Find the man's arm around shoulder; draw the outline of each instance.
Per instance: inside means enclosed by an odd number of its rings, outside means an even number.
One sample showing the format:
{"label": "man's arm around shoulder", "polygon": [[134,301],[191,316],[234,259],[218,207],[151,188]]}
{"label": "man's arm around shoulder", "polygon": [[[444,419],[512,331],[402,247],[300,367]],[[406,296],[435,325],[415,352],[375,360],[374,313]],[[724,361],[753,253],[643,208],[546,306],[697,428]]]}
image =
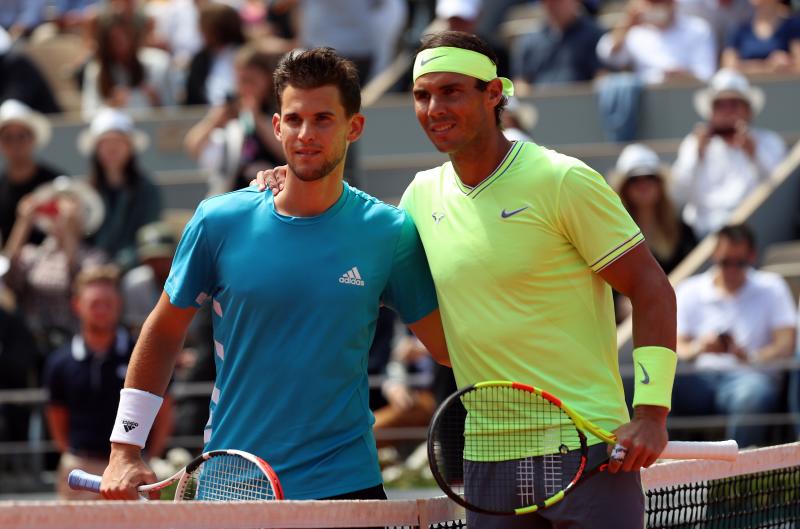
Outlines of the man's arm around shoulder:
{"label": "man's arm around shoulder", "polygon": [[[157,396],[164,395],[178,354],[183,344],[188,326],[197,310],[196,308],[180,308],[172,305],[166,293],[162,293],[160,300],[145,322],[131,358],[125,382],[125,388],[131,388]],[[136,487],[142,484],[155,482],[155,476],[142,460],[140,446],[117,442],[112,442],[109,464],[104,473],[101,488],[101,495],[107,499],[138,499]]]}

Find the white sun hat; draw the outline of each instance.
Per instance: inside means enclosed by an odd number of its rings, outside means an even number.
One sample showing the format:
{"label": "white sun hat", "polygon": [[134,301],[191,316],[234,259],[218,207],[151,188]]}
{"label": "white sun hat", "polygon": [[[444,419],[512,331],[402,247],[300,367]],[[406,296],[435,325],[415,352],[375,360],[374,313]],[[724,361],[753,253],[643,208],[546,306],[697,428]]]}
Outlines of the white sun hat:
{"label": "white sun hat", "polygon": [[46,146],[50,141],[52,129],[49,120],[42,114],[33,110],[25,104],[15,99],[8,99],[0,105],[0,129],[9,124],[19,124],[31,130],[35,138],[36,147],[40,149]]}
{"label": "white sun hat", "polygon": [[720,69],[711,79],[707,87],[696,92],[694,98],[694,104],[696,112],[705,119],[709,119],[714,101],[719,98],[736,98],[746,101],[749,105],[754,116],[760,113],[765,103],[765,96],[763,90],[752,86],[744,75],[732,69]]}
{"label": "white sun hat", "polygon": [[[51,203],[56,200],[62,195],[68,195],[76,199],[81,211],[83,232],[87,236],[94,234],[100,227],[105,217],[106,209],[103,200],[95,188],[84,180],[62,175],[49,182],[41,185],[33,191],[32,198],[36,204],[44,204]],[[50,233],[56,218],[53,211],[44,211],[34,216],[34,224],[45,233]]]}
{"label": "white sun hat", "polygon": [[93,152],[100,137],[104,134],[110,132],[118,132],[126,134],[130,139],[136,153],[146,150],[149,145],[149,136],[144,132],[134,127],[133,121],[128,114],[116,109],[110,108],[105,108],[98,113],[92,120],[89,127],[81,132],[77,142],[79,151],[84,155],[88,156]]}
{"label": "white sun hat", "polygon": [[437,18],[445,20],[450,18],[457,17],[466,20],[476,20],[481,12],[482,4],[482,0],[438,0],[436,4],[436,14]]}

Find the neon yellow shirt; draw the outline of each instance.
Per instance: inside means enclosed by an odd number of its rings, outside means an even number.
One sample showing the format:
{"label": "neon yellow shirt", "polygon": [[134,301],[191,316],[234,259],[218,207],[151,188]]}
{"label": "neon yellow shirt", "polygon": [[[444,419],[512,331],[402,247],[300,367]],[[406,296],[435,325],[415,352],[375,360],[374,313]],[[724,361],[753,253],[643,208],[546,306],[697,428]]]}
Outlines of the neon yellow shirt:
{"label": "neon yellow shirt", "polygon": [[[409,212],[419,230],[435,283],[450,355],[458,387],[488,380],[511,380],[536,386],[555,394],[582,416],[610,431],[629,420],[618,368],[615,324],[611,289],[597,273],[645,240],[613,190],[597,172],[578,160],[528,142],[516,142],[496,170],[473,189],[460,182],[451,163],[418,173],[402,198],[401,206]],[[600,442],[589,435],[589,444]]]}

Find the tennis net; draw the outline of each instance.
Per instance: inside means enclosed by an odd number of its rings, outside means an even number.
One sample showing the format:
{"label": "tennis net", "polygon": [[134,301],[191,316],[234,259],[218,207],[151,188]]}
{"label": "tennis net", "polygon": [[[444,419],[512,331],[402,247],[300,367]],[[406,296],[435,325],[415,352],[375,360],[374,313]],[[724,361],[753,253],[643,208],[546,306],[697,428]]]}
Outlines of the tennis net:
{"label": "tennis net", "polygon": [[[379,501],[289,501],[232,503],[190,502],[0,502],[0,529],[212,529],[378,527],[418,529],[458,529],[466,527],[463,510],[444,497],[426,499]],[[800,443],[740,452],[737,462],[703,461],[679,461],[659,464],[641,472],[646,499],[646,527],[657,529],[800,529]]]}

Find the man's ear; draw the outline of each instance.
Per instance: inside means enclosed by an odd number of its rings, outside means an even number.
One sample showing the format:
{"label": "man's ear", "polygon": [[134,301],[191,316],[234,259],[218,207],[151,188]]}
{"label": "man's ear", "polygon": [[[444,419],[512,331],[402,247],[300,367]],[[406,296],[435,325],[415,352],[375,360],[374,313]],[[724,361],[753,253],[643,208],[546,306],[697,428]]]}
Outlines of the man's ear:
{"label": "man's ear", "polygon": [[488,82],[486,90],[486,93],[490,99],[492,108],[496,107],[498,103],[499,103],[503,96],[503,87],[502,82],[498,77]]}
{"label": "man's ear", "polygon": [[347,140],[351,143],[357,141],[363,133],[364,128],[365,124],[365,117],[362,113],[357,113],[350,117],[348,136],[347,134]]}
{"label": "man's ear", "polygon": [[273,133],[278,140],[281,140],[280,122],[281,118],[280,113],[275,113],[272,118]]}

